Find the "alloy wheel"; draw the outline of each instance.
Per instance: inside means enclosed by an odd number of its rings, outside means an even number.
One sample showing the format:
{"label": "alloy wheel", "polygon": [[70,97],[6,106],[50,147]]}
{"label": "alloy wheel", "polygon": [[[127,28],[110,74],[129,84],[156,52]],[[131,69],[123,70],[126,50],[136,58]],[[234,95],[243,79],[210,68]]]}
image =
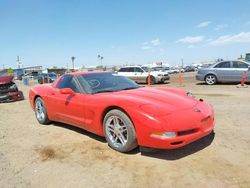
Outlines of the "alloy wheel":
{"label": "alloy wheel", "polygon": [[126,144],[128,140],[128,131],[127,127],[125,123],[120,117],[116,116],[111,116],[107,119],[106,124],[106,126],[105,127],[107,135],[109,139],[113,144],[115,147],[120,148],[124,147]]}
{"label": "alloy wheel", "polygon": [[45,117],[44,108],[43,103],[39,100],[37,100],[36,103],[35,110],[37,119],[41,121],[43,121]]}
{"label": "alloy wheel", "polygon": [[216,83],[216,79],[215,76],[211,75],[208,75],[206,78],[206,82],[208,85],[212,85]]}

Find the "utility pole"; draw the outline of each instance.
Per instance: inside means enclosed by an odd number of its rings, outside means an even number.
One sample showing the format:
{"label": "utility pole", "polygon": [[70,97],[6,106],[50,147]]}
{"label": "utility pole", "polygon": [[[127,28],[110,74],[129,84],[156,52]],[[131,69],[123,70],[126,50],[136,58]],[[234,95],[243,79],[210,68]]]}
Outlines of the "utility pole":
{"label": "utility pole", "polygon": [[98,54],[97,58],[100,60],[100,65],[103,69],[102,61],[104,58],[104,57]]}
{"label": "utility pole", "polygon": [[71,57],[73,70],[74,72],[74,62],[76,58],[76,57],[73,56]]}
{"label": "utility pole", "polygon": [[20,69],[22,64],[20,60],[19,56],[17,56],[17,61],[16,59],[17,63],[17,68]]}
{"label": "utility pole", "polygon": [[183,69],[183,57],[181,60],[181,66]]}

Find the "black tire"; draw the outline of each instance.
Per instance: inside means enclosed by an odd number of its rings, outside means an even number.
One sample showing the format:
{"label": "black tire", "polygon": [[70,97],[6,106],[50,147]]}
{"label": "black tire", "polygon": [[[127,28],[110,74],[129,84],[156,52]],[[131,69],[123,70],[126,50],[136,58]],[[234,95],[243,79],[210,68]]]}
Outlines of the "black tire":
{"label": "black tire", "polygon": [[217,83],[217,77],[216,76],[212,74],[208,74],[207,76],[206,74],[205,81],[207,85],[213,85]]}
{"label": "black tire", "polygon": [[[152,85],[156,83],[155,77],[154,76],[150,76],[150,84]],[[147,76],[146,82],[148,85],[148,78]]]}
{"label": "black tire", "polygon": [[[132,150],[138,146],[137,142],[136,133],[134,126],[132,122],[128,116],[123,112],[120,110],[115,109],[110,111],[105,115],[103,122],[104,131],[104,135],[110,147],[113,149],[123,153],[128,152]],[[113,124],[115,124],[113,119],[117,118],[119,123],[120,125],[121,123],[121,127],[118,128],[114,125],[110,125],[113,120]],[[125,143],[124,144],[121,142],[119,134],[122,134],[123,134],[123,138],[127,138]],[[110,128],[112,126],[113,126],[113,130],[112,132]],[[120,130],[124,131],[121,133]],[[115,139],[117,140],[115,143]],[[125,129],[126,126],[126,131]]]}
{"label": "black tire", "polygon": [[48,117],[47,112],[44,101],[43,101],[41,97],[37,97],[35,101],[35,114],[36,118],[40,124],[46,125],[50,123],[50,121]]}

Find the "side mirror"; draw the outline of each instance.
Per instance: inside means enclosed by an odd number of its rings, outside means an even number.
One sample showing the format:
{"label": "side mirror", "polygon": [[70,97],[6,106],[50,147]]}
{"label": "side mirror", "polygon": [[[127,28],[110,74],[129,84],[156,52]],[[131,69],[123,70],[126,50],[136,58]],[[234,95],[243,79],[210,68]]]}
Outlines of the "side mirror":
{"label": "side mirror", "polygon": [[66,94],[75,95],[75,92],[70,88],[64,88],[60,89],[60,91],[61,94]]}
{"label": "side mirror", "polygon": [[248,71],[250,71],[250,66],[248,66]]}

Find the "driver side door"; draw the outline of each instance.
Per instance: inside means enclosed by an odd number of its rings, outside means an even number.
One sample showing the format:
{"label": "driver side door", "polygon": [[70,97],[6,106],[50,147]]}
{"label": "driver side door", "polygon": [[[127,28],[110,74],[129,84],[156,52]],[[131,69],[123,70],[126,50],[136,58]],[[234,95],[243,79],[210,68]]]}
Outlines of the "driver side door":
{"label": "driver side door", "polygon": [[[84,128],[85,126],[84,114],[84,110],[85,94],[83,94],[80,87],[75,79],[72,75],[64,75],[59,82],[48,95],[48,106],[49,106],[48,110],[52,111],[53,116],[52,118],[53,120],[73,125]],[[73,90],[73,94],[68,93],[62,93],[61,90],[65,88],[69,88]]]}

